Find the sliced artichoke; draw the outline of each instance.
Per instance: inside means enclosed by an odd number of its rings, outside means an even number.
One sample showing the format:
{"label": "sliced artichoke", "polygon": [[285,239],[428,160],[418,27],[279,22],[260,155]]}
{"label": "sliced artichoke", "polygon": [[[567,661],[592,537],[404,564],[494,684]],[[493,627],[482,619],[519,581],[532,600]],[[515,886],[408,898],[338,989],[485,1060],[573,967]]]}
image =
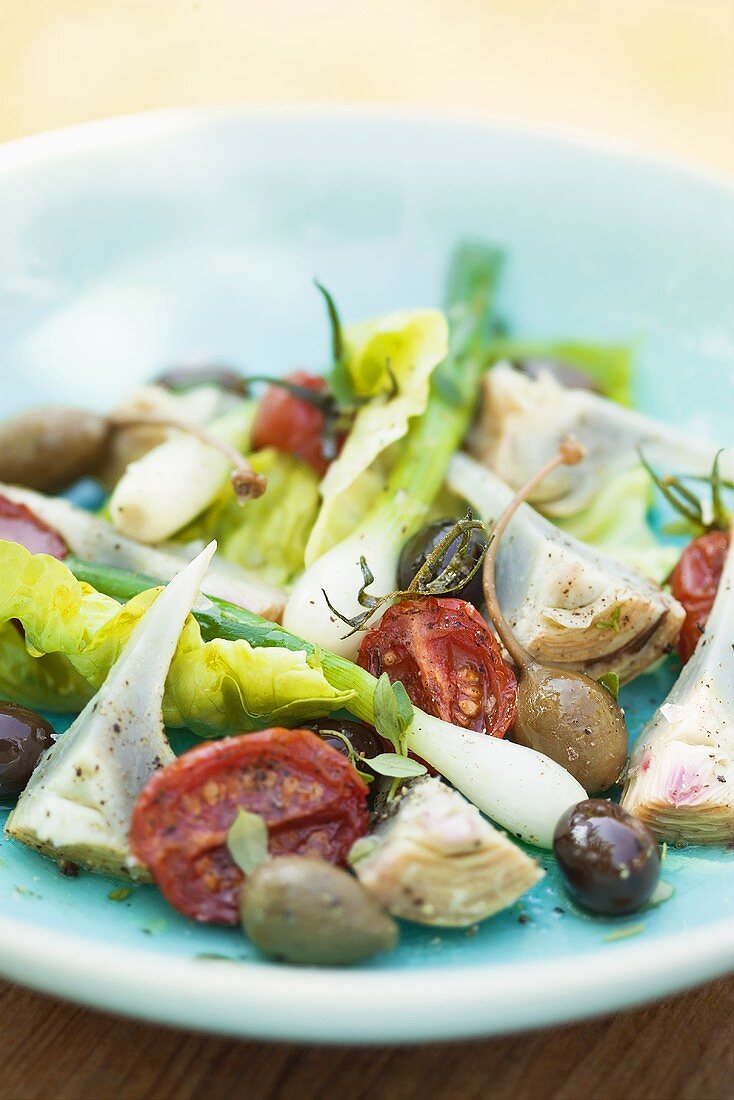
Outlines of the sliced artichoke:
{"label": "sliced artichoke", "polygon": [[414,782],[372,835],[356,842],[349,859],[362,886],[394,916],[422,924],[443,927],[465,927],[477,923],[510,906],[543,876],[541,868],[504,834],[490,825],[462,795],[434,777]]}
{"label": "sliced artichoke", "polygon": [[622,798],[623,807],[646,823],[661,839],[699,844],[734,840],[734,536],[713,609],[694,653],[667,698],[643,730],[633,752]]}
{"label": "sliced artichoke", "polygon": [[[580,466],[559,468],[542,485],[530,500],[547,515],[572,516],[590,505],[598,492],[617,472],[639,465],[638,448],[642,448],[648,458],[662,463],[666,470],[708,476],[718,448],[714,443],[696,438],[590,392],[563,387],[549,372],[542,372],[535,379],[503,363],[494,367],[485,377],[481,416],[470,440],[470,452],[514,490],[520,487],[557,452],[560,442],[572,434],[584,444],[588,455]],[[734,477],[734,451],[722,456],[720,470],[723,478]]]}
{"label": "sliced artichoke", "polygon": [[198,594],[216,544],[212,544],[172,580],[141,619],[101,688],[58,742],[45,752],[4,828],[8,836],[51,857],[68,859],[93,871],[148,880],[147,871],[131,862],[128,838],[131,814],[139,792],[154,772],[174,759],[163,725],[162,700],[166,678],[183,626]]}
{"label": "sliced artichoke", "polygon": [[[202,547],[196,547],[186,556],[187,547],[165,548],[151,547],[119,534],[107,521],[61,498],[45,496],[32,490],[0,483],[0,496],[24,505],[61,535],[72,553],[86,561],[132,570],[165,582],[173,578],[179,571]],[[280,621],[287,596],[282,590],[252,577],[233,563],[216,556],[215,563],[206,576],[206,594],[226,600],[272,621]]]}
{"label": "sliced artichoke", "polygon": [[[523,505],[510,523],[497,559],[497,593],[503,610],[522,645],[541,662],[582,670],[595,678],[613,671],[625,682],[642,672],[674,646],[685,614],[679,604],[654,583],[614,559],[560,531],[527,505]],[[451,462],[446,483],[465,499],[482,519],[490,522],[502,513],[514,493],[490,471],[463,453],[455,455]]]}

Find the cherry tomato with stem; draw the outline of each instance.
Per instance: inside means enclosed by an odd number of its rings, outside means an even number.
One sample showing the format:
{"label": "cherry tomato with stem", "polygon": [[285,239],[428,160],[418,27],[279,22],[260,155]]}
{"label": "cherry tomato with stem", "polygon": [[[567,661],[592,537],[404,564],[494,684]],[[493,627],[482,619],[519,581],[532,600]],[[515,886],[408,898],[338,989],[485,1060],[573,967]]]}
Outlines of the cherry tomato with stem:
{"label": "cherry tomato with stem", "polygon": [[314,394],[313,402],[290,391],[282,386],[272,384],[267,387],[259,401],[252,430],[252,443],[255,450],[272,447],[300,458],[309,464],[319,476],[323,476],[332,460],[337,455],[344,438],[341,432],[330,437],[328,384],[324,378],[297,370],[285,377],[284,381]]}

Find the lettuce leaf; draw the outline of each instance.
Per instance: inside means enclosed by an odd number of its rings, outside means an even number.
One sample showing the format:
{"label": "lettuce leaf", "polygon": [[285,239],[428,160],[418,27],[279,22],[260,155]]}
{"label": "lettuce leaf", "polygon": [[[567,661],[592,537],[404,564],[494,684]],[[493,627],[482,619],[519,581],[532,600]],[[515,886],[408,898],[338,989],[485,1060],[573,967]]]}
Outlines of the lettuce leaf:
{"label": "lettuce leaf", "polygon": [[527,359],[553,359],[583,370],[597,382],[605,396],[625,406],[633,406],[631,386],[633,348],[627,345],[592,344],[574,341],[548,341],[502,338],[490,344],[490,356],[493,361],[503,360],[516,361]]}
{"label": "lettuce leaf", "polygon": [[93,689],[61,653],[52,653],[39,657],[32,656],[28,651],[21,634],[11,622],[0,625],[0,697],[34,709],[62,713],[80,711],[93,695]]}
{"label": "lettuce leaf", "polygon": [[666,580],[677,560],[680,550],[673,546],[660,545],[650,527],[647,518],[653,497],[651,480],[641,465],[616,475],[604,484],[589,507],[571,517],[554,517],[554,522],[558,527],[577,538],[607,552],[660,584]]}
{"label": "lettuce leaf", "polygon": [[248,459],[253,469],[268,477],[268,490],[262,497],[248,502],[246,508],[239,505],[229,484],[225,485],[207,511],[177,536],[177,540],[218,539],[218,554],[241,567],[251,575],[278,587],[288,586],[303,569],[306,544],[319,508],[318,476],[304,463],[289,455],[268,448],[250,455]]}
{"label": "lettuce leaf", "polygon": [[[273,648],[253,649],[245,640],[204,642],[196,619],[188,618],[168,675],[163,706],[164,720],[170,727],[186,727],[205,737],[228,731],[249,731],[279,724],[292,724],[328,713],[345,705],[354,693],[334,690],[306,652]],[[144,591],[124,606],[78,581],[63,563],[45,555],[32,555],[18,544],[0,541],[0,628],[11,619],[19,619],[25,629],[27,650],[40,665],[40,673],[55,693],[48,703],[37,700],[40,706],[63,703],[64,687],[69,668],[94,690],[100,686],[120,654],[132,630],[161,589]],[[29,691],[28,666],[24,664],[18,690]],[[5,686],[12,698],[14,685],[8,678],[13,668],[4,668]],[[68,663],[55,666],[43,655],[62,656]],[[75,710],[81,701],[71,692]]]}
{"label": "lettuce leaf", "polygon": [[370,399],[359,410],[341,453],[330,467],[321,484],[322,504],[306,548],[306,565],[310,564],[350,533],[370,509],[381,486],[387,451],[406,434],[410,419],[420,415],[426,409],[432,373],[446,355],[448,347],[448,326],[444,314],[437,310],[415,310],[395,313],[347,326],[343,330],[346,366],[356,395]]}

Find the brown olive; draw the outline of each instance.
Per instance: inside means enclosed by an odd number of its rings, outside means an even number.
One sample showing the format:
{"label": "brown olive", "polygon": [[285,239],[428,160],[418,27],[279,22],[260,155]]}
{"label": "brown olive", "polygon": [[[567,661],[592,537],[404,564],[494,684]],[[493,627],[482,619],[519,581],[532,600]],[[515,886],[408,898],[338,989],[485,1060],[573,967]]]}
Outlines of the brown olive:
{"label": "brown olive", "polygon": [[583,390],[600,394],[604,392],[593,377],[587,371],[557,360],[540,358],[522,360],[514,363],[515,368],[533,378],[538,378],[541,373],[549,373],[558,383],[567,388]]}
{"label": "brown olive", "polygon": [[584,457],[584,450],[575,440],[562,442],[558,455],[544,466],[515,496],[494,527],[493,538],[484,560],[483,581],[487,609],[499,636],[519,670],[516,711],[513,736],[516,741],[546,755],[564,767],[592,794],[604,790],[614,783],[624,766],[627,750],[627,732],[623,714],[613,694],[605,687],[581,672],[543,665],[532,657],[516,638],[500,606],[496,589],[496,557],[501,536],[520,505],[549,474],[562,464],[574,465]]}
{"label": "brown olive", "polygon": [[243,928],[254,944],[264,953],[287,962],[317,965],[345,965],[365,959],[378,952],[391,950],[397,944],[398,926],[351,874],[324,861],[298,856],[283,856],[264,861],[247,879],[241,892],[240,907]]}
{"label": "brown olive", "polygon": [[83,476],[94,475],[106,455],[111,435],[111,428],[106,418],[84,410],[52,406],[31,410],[0,424],[0,481],[21,485],[47,492],[58,492]]}
{"label": "brown olive", "polygon": [[54,742],[54,729],[48,722],[31,710],[13,703],[1,702],[0,707],[0,802],[11,801],[23,791],[42,755]]}
{"label": "brown olive", "polygon": [[202,364],[175,367],[161,373],[153,380],[154,384],[175,392],[184,392],[200,386],[212,386],[240,396],[248,392],[248,384],[243,375],[233,369],[217,365]]}
{"label": "brown olive", "polygon": [[614,784],[623,769],[627,755],[628,736],[623,716],[613,696],[607,688],[579,672],[535,664],[526,666],[522,675],[518,692],[516,716],[512,739],[551,758],[568,770],[590,794],[606,790]]}
{"label": "brown olive", "polygon": [[585,908],[604,915],[622,915],[634,912],[650,899],[658,883],[661,863],[657,842],[645,824],[612,802],[599,799],[588,799],[570,808],[560,819],[554,833],[553,849],[568,891]]}

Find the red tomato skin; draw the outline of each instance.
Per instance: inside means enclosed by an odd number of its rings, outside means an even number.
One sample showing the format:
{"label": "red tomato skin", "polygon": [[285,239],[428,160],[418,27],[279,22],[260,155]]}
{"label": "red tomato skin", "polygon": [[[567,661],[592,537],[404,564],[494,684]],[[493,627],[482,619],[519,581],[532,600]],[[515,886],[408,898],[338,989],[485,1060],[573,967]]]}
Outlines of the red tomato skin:
{"label": "red tomato skin", "polygon": [[686,547],[670,578],[672,594],[684,608],[686,615],[679,637],[677,648],[681,659],[685,664],[691,658],[704,629],[714,603],[730,543],[729,532],[711,531],[696,538]]}
{"label": "red tomato skin", "polygon": [[504,660],[499,642],[474,606],[457,598],[428,596],[399,602],[389,607],[378,624],[362,638],[357,663],[378,678],[385,671],[392,682],[401,681],[413,703],[428,713],[462,727],[502,738],[514,721],[517,693],[517,680],[514,672]]}
{"label": "red tomato skin", "polygon": [[132,817],[130,837],[132,855],[148,867],[155,882],[173,908],[196,921],[233,925],[239,922],[238,901],[244,875],[232,859],[226,845],[227,835],[239,808],[262,815],[268,827],[270,854],[312,855],[343,866],[353,841],[366,832],[369,819],[367,808],[368,787],[345,757],[309,730],[274,728],[205,743],[192,749],[152,776],[139,796]]}
{"label": "red tomato skin", "polygon": [[[252,429],[252,445],[255,450],[272,447],[283,452],[292,454],[308,463],[321,478],[330,464],[323,452],[323,440],[325,421],[324,412],[281,387],[271,385],[267,387],[259,402]],[[311,375],[303,371],[297,371],[286,376],[286,380],[313,391],[323,393],[327,391],[327,383],[323,377]]]}
{"label": "red tomato skin", "polygon": [[46,524],[24,505],[10,500],[0,495],[0,539],[21,544],[33,554],[44,553],[63,561],[68,554],[68,546],[60,534]]}

